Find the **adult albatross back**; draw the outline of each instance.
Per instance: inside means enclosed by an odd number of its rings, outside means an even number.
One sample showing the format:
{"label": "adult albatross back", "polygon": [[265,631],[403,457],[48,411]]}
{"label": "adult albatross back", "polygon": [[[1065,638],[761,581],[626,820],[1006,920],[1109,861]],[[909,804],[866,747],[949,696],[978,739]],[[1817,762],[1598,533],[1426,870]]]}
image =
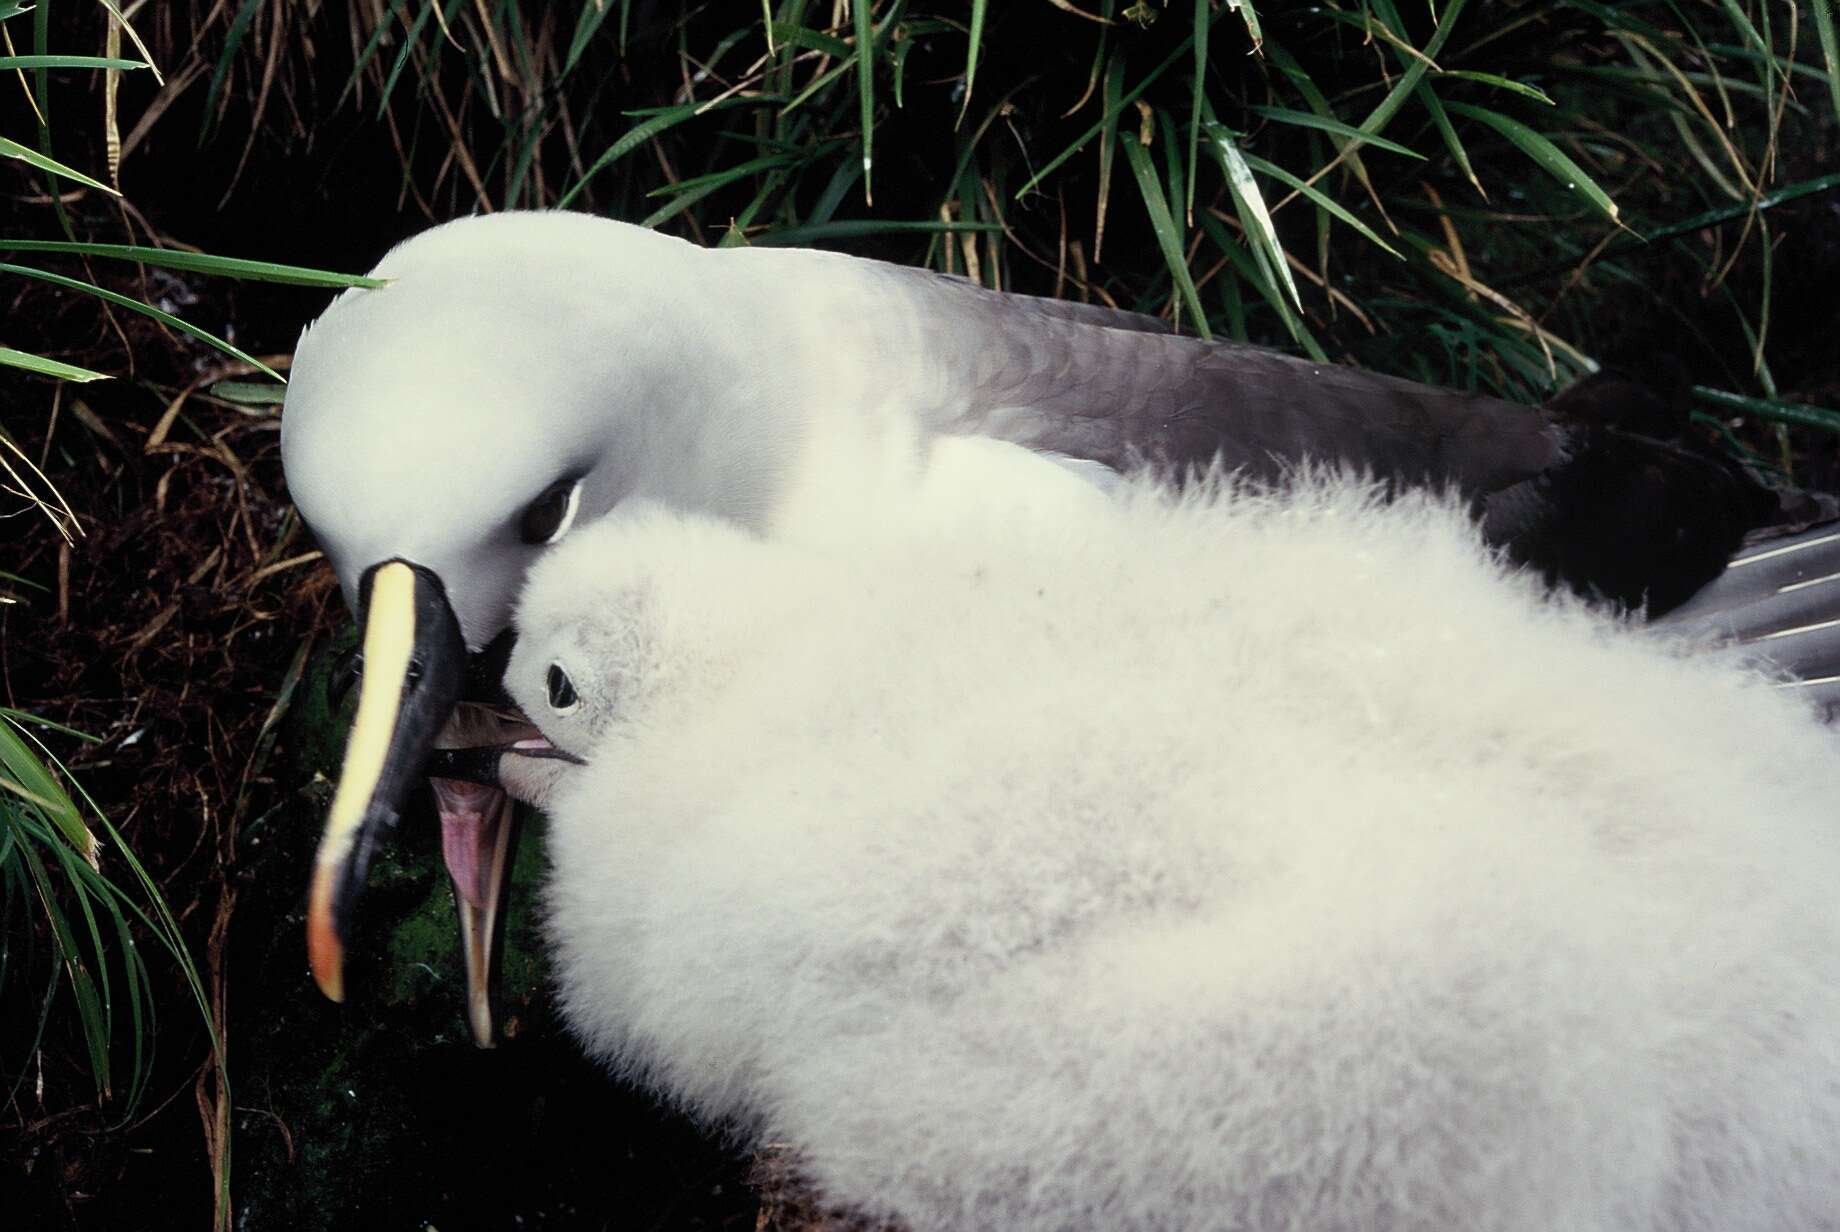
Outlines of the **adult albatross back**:
{"label": "adult albatross back", "polygon": [[[1096,475],[1155,465],[1177,475],[1214,463],[1272,480],[1301,460],[1350,466],[1392,483],[1449,486],[1469,497],[1491,542],[1580,590],[1653,611],[1673,607],[1719,573],[1747,530],[1773,516],[1776,498],[1716,461],[1562,414],[1225,343],[1178,337],[1139,315],[989,291],[959,279],[829,253],[783,249],[704,249],[628,225],[564,212],[475,217],[438,227],[395,248],[373,271],[388,287],[345,292],[300,339],[287,398],[281,445],[291,494],[325,550],[363,627],[363,682],[344,768],[324,829],[310,898],[309,949],[321,989],[342,998],[343,939],[369,860],[436,745],[489,742],[449,722],[465,690],[469,650],[490,678],[522,577],[546,546],[633,497],[725,517],[766,534],[800,518],[842,518],[883,466],[941,434],[975,434],[1012,442]],[[507,856],[506,798],[491,789],[435,778],[445,854],[460,904],[476,1040],[492,1038],[486,988]]]}

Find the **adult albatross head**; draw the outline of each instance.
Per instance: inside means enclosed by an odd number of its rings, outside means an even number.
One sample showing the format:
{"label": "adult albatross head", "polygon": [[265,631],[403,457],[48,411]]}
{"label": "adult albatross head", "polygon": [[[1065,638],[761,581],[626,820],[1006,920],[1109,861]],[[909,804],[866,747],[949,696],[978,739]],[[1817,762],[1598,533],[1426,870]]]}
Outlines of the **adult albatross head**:
{"label": "adult albatross head", "polygon": [[[582,215],[518,215],[469,220],[427,232],[392,251],[374,271],[389,286],[345,293],[305,332],[298,347],[281,432],[290,494],[327,554],[362,628],[359,702],[341,776],[321,840],[309,903],[309,950],[316,981],[329,997],[342,1000],[344,943],[359,890],[379,840],[393,827],[433,748],[507,740],[485,711],[456,707],[466,689],[468,661],[502,666],[508,620],[522,577],[542,551],[635,493],[753,523],[767,515],[781,471],[771,413],[739,414],[761,400],[760,381],[730,380],[717,389],[710,373],[743,371],[740,335],[725,328],[720,279],[746,281],[751,268],[704,269],[708,254],[684,242]],[[486,996],[497,908],[507,868],[507,802],[497,790],[436,777],[444,855],[456,889],[467,956],[470,1024],[482,1044],[493,1034]],[[495,672],[475,672],[482,701],[494,693]]]}

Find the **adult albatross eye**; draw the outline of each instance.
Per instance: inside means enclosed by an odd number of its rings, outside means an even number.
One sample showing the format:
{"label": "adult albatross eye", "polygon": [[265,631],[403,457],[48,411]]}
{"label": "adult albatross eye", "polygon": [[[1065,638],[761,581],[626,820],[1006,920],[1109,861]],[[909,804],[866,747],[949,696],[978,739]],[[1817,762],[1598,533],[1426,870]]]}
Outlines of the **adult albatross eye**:
{"label": "adult albatross eye", "polygon": [[572,711],[579,705],[579,699],[571,680],[560,664],[552,663],[549,668],[546,681],[547,685],[548,701],[553,711],[563,715]]}
{"label": "adult albatross eye", "polygon": [[567,479],[552,485],[526,508],[520,522],[520,538],[527,545],[548,545],[560,540],[573,522],[579,503],[580,479]]}

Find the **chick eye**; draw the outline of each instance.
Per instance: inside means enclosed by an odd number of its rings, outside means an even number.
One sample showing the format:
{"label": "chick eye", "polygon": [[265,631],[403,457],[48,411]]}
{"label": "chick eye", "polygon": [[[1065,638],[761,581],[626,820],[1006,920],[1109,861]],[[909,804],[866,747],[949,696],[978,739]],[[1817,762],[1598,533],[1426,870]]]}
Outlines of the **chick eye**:
{"label": "chick eye", "polygon": [[568,530],[577,512],[581,484],[579,478],[570,478],[554,484],[528,506],[522,515],[519,529],[522,541],[529,545],[546,545],[558,541]]}
{"label": "chick eye", "polygon": [[546,680],[549,706],[558,713],[567,713],[574,710],[580,702],[571,680],[560,664],[551,664],[548,670]]}

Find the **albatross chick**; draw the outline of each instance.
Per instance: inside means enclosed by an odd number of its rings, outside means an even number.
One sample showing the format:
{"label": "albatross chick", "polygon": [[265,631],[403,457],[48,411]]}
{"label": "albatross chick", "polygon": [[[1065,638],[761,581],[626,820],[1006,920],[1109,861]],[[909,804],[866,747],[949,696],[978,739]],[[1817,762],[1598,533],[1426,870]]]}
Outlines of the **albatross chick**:
{"label": "albatross chick", "polygon": [[565,1017],[593,1055],[714,1123],[796,1145],[813,1184],[834,1205],[922,1229],[1362,1229],[1366,1232],[1809,1232],[1840,1227],[1840,835],[1840,742],[1794,694],[1510,575],[1478,542],[1464,512],[1427,496],[1382,503],[1367,485],[1309,479],[1288,495],[1127,488],[1114,506],[1037,519],[970,513],[916,529],[870,519],[825,542],[756,539],[727,523],[661,511],[601,521],[538,562],[519,604],[510,691],[576,765],[548,759],[549,929]]}

